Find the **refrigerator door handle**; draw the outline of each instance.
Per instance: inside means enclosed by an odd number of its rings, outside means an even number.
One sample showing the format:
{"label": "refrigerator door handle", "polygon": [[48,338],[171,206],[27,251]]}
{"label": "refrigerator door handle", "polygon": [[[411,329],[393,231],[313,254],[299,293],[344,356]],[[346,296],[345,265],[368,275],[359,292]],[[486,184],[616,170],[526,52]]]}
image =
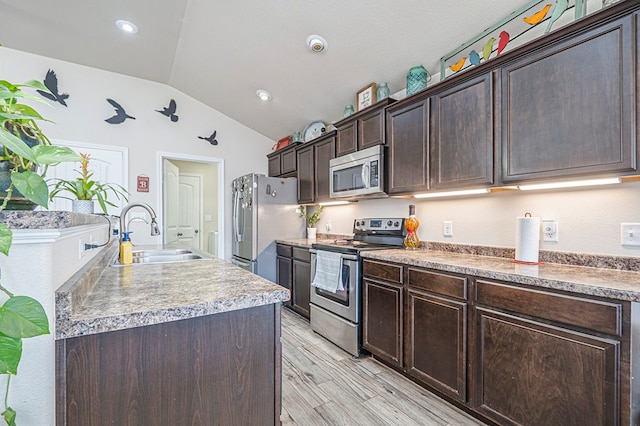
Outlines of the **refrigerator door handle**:
{"label": "refrigerator door handle", "polygon": [[234,193],[233,216],[234,233],[237,243],[242,241],[243,234],[240,230],[240,192],[236,190]]}

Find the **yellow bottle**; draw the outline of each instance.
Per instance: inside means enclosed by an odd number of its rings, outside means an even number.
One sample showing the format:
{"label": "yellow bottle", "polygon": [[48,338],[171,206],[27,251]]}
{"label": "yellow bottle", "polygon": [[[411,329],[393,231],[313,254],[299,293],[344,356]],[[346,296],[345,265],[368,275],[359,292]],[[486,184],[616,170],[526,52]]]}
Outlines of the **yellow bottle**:
{"label": "yellow bottle", "polygon": [[133,250],[133,246],[130,240],[130,235],[129,237],[130,232],[123,232],[122,239],[120,246],[120,263],[126,265],[133,263],[133,258],[132,254]]}

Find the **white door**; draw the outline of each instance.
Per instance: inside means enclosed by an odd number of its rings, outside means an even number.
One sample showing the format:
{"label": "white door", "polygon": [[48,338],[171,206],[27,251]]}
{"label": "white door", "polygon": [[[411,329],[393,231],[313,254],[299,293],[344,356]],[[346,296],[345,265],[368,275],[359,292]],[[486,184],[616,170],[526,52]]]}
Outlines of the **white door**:
{"label": "white door", "polygon": [[[54,140],[55,145],[69,147],[78,153],[90,154],[89,171],[93,173],[93,180],[103,183],[116,184],[128,189],[128,152],[127,148]],[[61,163],[47,170],[46,178],[50,184],[55,184],[55,178],[73,180],[79,177],[80,162]],[[60,193],[49,205],[49,210],[64,211],[72,211],[72,201],[59,197],[64,196],[74,197],[67,193]],[[126,203],[123,199],[119,200],[110,192],[107,199],[117,205],[115,207],[107,206],[108,214],[118,216]],[[95,213],[102,213],[96,200],[94,208]]]}
{"label": "white door", "polygon": [[199,250],[201,249],[201,233],[202,226],[200,223],[202,215],[201,206],[202,191],[201,190],[201,176],[186,173],[179,175],[179,203],[180,219],[178,233],[178,240],[180,244],[184,244]]}
{"label": "white door", "polygon": [[179,204],[179,168],[168,160],[163,159],[163,182],[164,198],[163,213],[164,233],[163,231],[164,244],[178,244],[178,232],[180,217]]}

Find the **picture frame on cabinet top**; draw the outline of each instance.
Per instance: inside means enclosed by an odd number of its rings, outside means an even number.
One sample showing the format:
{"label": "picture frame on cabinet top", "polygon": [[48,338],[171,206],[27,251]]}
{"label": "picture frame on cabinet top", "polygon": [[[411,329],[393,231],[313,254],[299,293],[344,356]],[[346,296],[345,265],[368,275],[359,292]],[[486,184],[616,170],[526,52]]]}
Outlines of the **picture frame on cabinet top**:
{"label": "picture frame on cabinet top", "polygon": [[376,95],[377,85],[374,81],[358,91],[356,97],[356,103],[357,111],[360,111],[369,106],[373,105],[376,101]]}

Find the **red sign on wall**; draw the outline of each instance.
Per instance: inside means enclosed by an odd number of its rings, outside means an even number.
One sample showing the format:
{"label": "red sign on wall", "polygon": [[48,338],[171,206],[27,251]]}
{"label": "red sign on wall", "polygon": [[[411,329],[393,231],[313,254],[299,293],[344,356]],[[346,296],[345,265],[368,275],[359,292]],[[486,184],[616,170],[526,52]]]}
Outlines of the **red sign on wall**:
{"label": "red sign on wall", "polygon": [[147,176],[138,176],[137,179],[137,191],[140,192],[149,192],[149,177]]}

